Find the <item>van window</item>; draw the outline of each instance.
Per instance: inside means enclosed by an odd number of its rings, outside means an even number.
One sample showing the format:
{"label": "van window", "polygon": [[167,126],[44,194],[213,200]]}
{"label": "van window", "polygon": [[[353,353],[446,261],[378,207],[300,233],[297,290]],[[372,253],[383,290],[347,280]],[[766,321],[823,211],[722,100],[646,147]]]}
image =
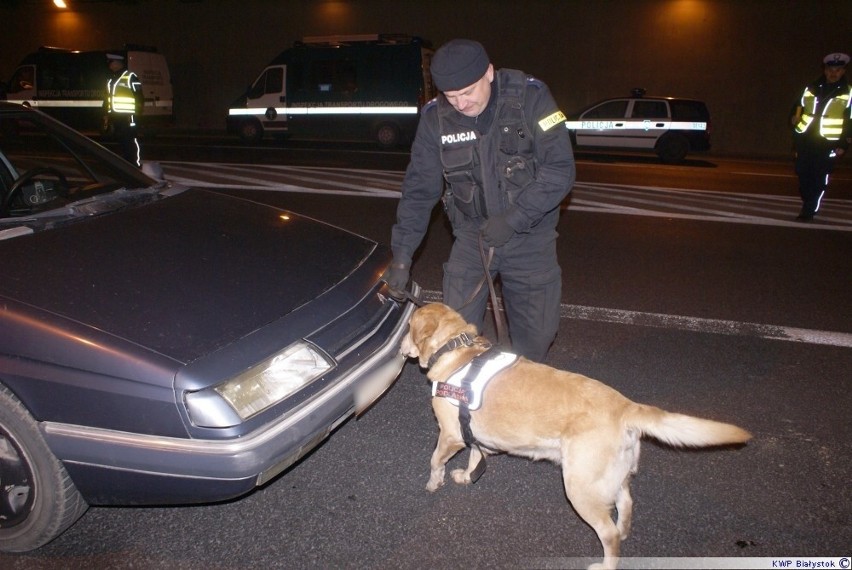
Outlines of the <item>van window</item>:
{"label": "van window", "polygon": [[289,66],[289,78],[291,89],[301,97],[309,101],[340,101],[349,100],[358,91],[359,80],[355,61],[347,60],[314,60],[305,64],[294,63]]}
{"label": "van window", "polygon": [[283,82],[284,76],[282,67],[274,67],[266,70],[262,76],[255,82],[249,94],[249,98],[257,98],[265,94],[274,93],[281,93],[283,90]]}
{"label": "van window", "polygon": [[345,60],[338,60],[334,61],[315,61],[311,69],[311,86],[316,93],[328,95],[332,98],[355,91],[357,87],[356,71],[354,62]]}
{"label": "van window", "polygon": [[53,62],[54,65],[40,65],[39,91],[50,90],[61,92],[66,90],[82,88],[82,73],[78,66],[72,61],[63,58]]}

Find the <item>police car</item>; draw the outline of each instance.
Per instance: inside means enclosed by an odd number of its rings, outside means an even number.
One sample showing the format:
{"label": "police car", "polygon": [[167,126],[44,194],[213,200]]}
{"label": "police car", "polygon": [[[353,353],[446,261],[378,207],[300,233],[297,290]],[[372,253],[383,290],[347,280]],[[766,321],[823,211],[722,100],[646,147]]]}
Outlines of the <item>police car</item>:
{"label": "police car", "polygon": [[572,143],[578,148],[593,148],[643,150],[652,150],[665,162],[677,162],[683,160],[689,152],[710,150],[710,115],[705,103],[697,100],[671,97],[646,96],[644,89],[634,89],[629,97],[608,99],[597,103],[572,116],[566,125],[571,131]]}

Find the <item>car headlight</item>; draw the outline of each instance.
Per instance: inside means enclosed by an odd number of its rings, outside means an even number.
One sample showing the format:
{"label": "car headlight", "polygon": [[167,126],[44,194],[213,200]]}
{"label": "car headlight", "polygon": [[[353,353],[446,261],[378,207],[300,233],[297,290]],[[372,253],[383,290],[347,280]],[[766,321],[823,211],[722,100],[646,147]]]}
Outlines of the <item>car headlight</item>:
{"label": "car headlight", "polygon": [[316,347],[305,342],[299,342],[287,348],[270,358],[223,383],[207,389],[187,394],[186,401],[190,418],[195,425],[202,427],[229,427],[240,423],[285,399],[323,375],[334,366],[333,362]]}

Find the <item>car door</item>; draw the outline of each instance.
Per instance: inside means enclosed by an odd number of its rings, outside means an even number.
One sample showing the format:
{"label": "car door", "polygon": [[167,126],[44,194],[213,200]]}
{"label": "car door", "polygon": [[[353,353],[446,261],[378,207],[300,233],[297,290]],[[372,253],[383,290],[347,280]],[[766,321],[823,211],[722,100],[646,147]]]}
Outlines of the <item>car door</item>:
{"label": "car door", "polygon": [[576,142],[578,146],[600,146],[605,147],[610,146],[617,147],[623,145],[622,135],[630,101],[629,99],[617,99],[605,101],[581,113],[578,121],[569,123],[569,128],[574,125],[575,129]]}
{"label": "car door", "polygon": [[246,106],[261,120],[264,130],[273,131],[280,131],[287,130],[287,103],[285,83],[286,71],[286,66],[282,65],[268,66],[255,82],[248,94]]}
{"label": "car door", "polygon": [[670,125],[668,105],[666,101],[661,99],[628,99],[609,100],[594,106],[581,114],[578,121],[569,123],[569,128],[574,127],[578,146],[587,146],[634,149],[653,149],[659,137],[666,132]]}
{"label": "car door", "polygon": [[631,103],[628,115],[629,119],[624,130],[624,137],[629,141],[632,148],[653,149],[657,141],[668,129],[670,125],[668,104],[666,100],[656,99],[634,99]]}

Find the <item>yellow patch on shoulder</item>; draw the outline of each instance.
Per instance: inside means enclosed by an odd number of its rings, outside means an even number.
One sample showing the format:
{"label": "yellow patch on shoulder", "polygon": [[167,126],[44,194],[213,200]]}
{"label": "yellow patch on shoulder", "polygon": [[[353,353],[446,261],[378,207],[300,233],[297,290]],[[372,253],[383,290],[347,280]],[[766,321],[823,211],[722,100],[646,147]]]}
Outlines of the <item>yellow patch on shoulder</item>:
{"label": "yellow patch on shoulder", "polygon": [[565,115],[560,111],[556,111],[556,112],[540,120],[538,123],[540,127],[543,131],[546,131],[553,127],[566,121]]}

